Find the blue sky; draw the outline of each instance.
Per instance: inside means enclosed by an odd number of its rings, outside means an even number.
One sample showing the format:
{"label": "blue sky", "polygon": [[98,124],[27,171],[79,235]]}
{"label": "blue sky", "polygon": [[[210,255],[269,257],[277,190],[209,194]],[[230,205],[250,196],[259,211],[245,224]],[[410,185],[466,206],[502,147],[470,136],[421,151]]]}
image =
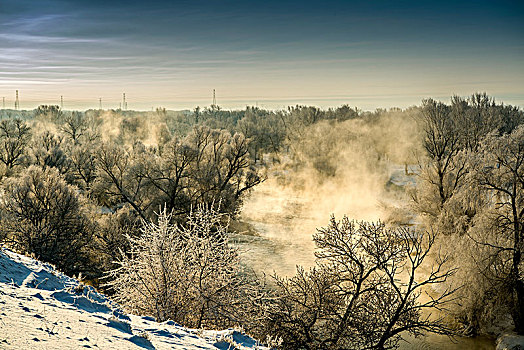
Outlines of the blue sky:
{"label": "blue sky", "polygon": [[63,94],[65,109],[97,107],[101,97],[105,108],[117,107],[124,91],[130,108],[143,109],[159,106],[178,109],[210,104],[212,91],[216,88],[218,103],[226,108],[241,108],[249,104],[278,109],[289,104],[312,104],[325,107],[346,103],[365,109],[412,105],[429,96],[446,100],[453,94],[468,95],[476,91],[484,91],[508,103],[524,106],[524,4],[518,1],[271,1],[118,1],[0,0],[0,97],[5,96],[8,106],[12,105],[16,88],[20,91],[21,107],[32,108],[43,103],[57,103]]}

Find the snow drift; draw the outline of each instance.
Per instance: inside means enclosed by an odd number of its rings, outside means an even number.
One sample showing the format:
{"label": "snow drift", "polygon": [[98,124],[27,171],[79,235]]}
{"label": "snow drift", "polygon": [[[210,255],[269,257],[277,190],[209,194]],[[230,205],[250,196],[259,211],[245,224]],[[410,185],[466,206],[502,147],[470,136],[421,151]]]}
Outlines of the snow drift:
{"label": "snow drift", "polygon": [[0,348],[5,349],[99,348],[106,349],[268,349],[261,346],[253,339],[238,330],[231,329],[220,331],[212,331],[189,329],[170,321],[158,323],[152,317],[129,315],[122,311],[118,305],[105,296],[95,291],[93,287],[84,285],[75,279],[66,276],[56,271],[52,265],[38,261],[2,248],[0,252]]}

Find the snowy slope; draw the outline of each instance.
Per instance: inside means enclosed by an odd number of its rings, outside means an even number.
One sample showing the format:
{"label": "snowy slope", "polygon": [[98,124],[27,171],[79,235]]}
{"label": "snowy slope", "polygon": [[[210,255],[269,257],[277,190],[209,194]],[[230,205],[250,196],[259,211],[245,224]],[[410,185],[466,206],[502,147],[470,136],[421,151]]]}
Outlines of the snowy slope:
{"label": "snowy slope", "polygon": [[110,349],[254,349],[265,349],[258,346],[254,340],[240,332],[231,329],[222,331],[200,331],[185,328],[170,321],[158,323],[151,318],[125,314],[116,304],[90,287],[81,285],[78,281],[55,271],[51,265],[17,254],[2,248],[0,252],[0,349],[79,349],[87,348]]}

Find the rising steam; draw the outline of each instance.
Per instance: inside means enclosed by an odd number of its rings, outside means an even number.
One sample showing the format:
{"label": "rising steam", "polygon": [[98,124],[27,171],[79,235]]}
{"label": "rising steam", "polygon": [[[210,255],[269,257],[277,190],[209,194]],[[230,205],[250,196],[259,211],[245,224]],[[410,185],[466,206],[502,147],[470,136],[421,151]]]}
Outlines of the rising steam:
{"label": "rising steam", "polygon": [[[414,164],[420,143],[421,132],[413,118],[419,110],[411,109],[406,111],[394,111],[375,113],[342,122],[323,121],[310,126],[299,137],[289,141],[290,154],[282,157],[281,163],[272,166],[267,181],[259,186],[246,201],[242,213],[243,219],[252,224],[260,235],[270,240],[273,244],[266,243],[266,250],[251,250],[249,260],[259,268],[267,272],[274,270],[281,274],[294,274],[296,264],[310,267],[314,261],[314,245],[311,238],[316,229],[326,225],[331,214],[340,219],[344,214],[352,219],[373,221],[387,219],[403,193],[398,190],[409,177],[404,174],[404,164]],[[396,184],[390,180],[397,178]]]}

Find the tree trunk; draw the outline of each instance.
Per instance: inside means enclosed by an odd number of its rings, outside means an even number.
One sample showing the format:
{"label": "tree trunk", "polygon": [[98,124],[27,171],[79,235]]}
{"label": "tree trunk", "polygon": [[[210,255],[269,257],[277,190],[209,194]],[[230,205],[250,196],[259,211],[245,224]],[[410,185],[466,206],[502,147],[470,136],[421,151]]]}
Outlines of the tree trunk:
{"label": "tree trunk", "polygon": [[520,279],[515,282],[515,303],[513,313],[513,319],[515,326],[515,331],[520,335],[524,335],[524,281]]}

